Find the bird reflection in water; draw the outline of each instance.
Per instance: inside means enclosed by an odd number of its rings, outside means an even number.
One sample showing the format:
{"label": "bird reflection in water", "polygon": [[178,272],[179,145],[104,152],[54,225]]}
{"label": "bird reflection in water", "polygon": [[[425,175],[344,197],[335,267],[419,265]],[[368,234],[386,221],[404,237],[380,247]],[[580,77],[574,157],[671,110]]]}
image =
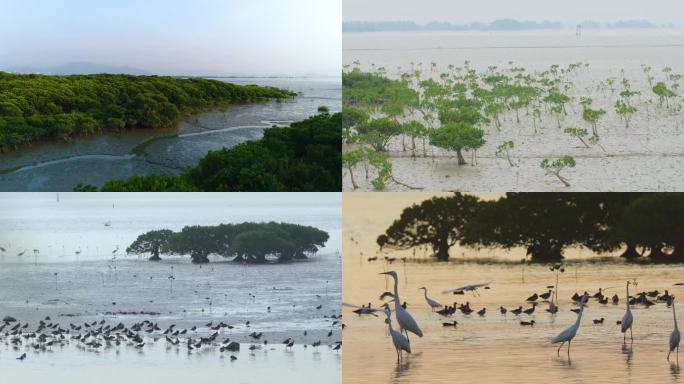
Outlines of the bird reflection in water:
{"label": "bird reflection in water", "polygon": [[679,380],[680,372],[680,368],[678,363],[672,362],[670,364],[670,372],[671,374],[675,380]]}
{"label": "bird reflection in water", "polygon": [[632,342],[628,343],[630,344],[624,343],[622,344],[621,351],[625,358],[625,362],[627,366],[627,369],[628,375],[631,375],[631,370],[633,357],[633,353]]}

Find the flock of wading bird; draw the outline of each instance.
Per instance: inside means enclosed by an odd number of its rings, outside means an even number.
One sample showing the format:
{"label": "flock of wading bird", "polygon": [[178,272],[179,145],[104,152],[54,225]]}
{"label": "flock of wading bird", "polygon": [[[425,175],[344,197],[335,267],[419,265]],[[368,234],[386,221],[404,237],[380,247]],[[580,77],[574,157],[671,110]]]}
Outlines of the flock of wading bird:
{"label": "flock of wading bird", "polygon": [[[345,306],[356,308],[353,312],[359,315],[372,315],[377,316],[375,312],[383,312],[386,316],[386,323],[397,354],[397,362],[402,361],[402,351],[411,353],[409,332],[421,338],[423,333],[415,319],[410,315],[405,302],[401,302],[398,289],[398,274],[394,271],[380,273],[391,276],[394,281],[394,292],[383,292],[380,298],[391,297],[394,303],[394,312],[388,303],[383,304],[380,308],[374,308],[369,304],[360,306],[344,303]],[[677,323],[675,307],[675,297],[666,290],[662,295],[659,291],[641,292],[631,297],[629,291],[630,281],[626,282],[626,310],[621,320],[617,321],[623,335],[623,342],[626,342],[627,330],[633,342],[632,327],[634,319],[630,306],[635,305],[651,306],[661,302],[672,308],[674,327],[669,339],[668,362],[672,352],[676,350],[677,362],[680,339],[680,334]],[[616,306],[619,302],[619,298],[616,294],[610,298],[604,295],[600,287],[598,292],[592,295],[585,291],[582,295],[575,293],[572,297],[572,301],[579,305],[579,309],[570,309],[577,314],[576,321],[551,340],[552,344],[560,344],[557,350],[558,356],[563,345],[567,343],[568,359],[570,355],[570,346],[579,329],[585,306],[590,298],[595,299],[601,304],[608,304],[609,300]],[[559,308],[554,302],[554,291],[550,290],[541,294],[534,293],[526,301],[531,303],[531,307],[526,309],[521,306],[510,310],[500,306],[499,310],[502,316],[509,312],[517,316],[523,314],[531,315],[535,310],[539,299],[547,301],[550,306],[545,310],[552,314],[558,313]],[[459,311],[465,315],[469,315],[476,310],[470,308],[469,302],[465,304],[449,306],[444,306],[435,300],[428,297],[426,287],[420,287],[424,292],[425,301],[432,310],[444,316],[450,316]],[[479,295],[477,290],[481,288],[488,289],[491,283],[468,285],[442,292],[447,293],[463,294],[465,292],[471,292],[475,295]],[[393,328],[391,316],[393,311],[399,327],[399,332]],[[535,320],[520,321],[521,326],[534,326]],[[443,322],[444,327],[457,327],[458,321]],[[487,313],[485,307],[476,312],[479,316],[483,316]],[[604,323],[604,318],[593,320],[594,324],[600,324]]]}
{"label": "flock of wading bird", "polygon": [[[167,349],[186,350],[188,354],[218,351],[223,359],[225,353],[230,355],[231,362],[238,359],[233,353],[240,351],[241,343],[226,337],[226,333],[231,333],[234,328],[250,329],[250,321],[238,326],[229,325],[222,321],[211,321],[199,327],[182,328],[172,324],[162,330],[157,322],[146,320],[136,323],[129,327],[120,322],[116,325],[106,324],[105,320],[86,322],[78,325],[71,323],[67,326],[62,326],[59,322],[55,322],[48,316],[38,322],[38,328],[32,329],[29,322],[23,323],[11,316],[5,316],[0,323],[0,340],[18,353],[23,352],[15,359],[22,360],[27,358],[26,351],[39,353],[74,343],[79,349],[97,353],[102,350],[124,346],[132,347],[142,352],[146,344],[152,344],[164,339]],[[251,341],[248,349],[252,352],[266,348],[269,344],[263,332],[252,331],[248,336]],[[326,334],[329,341],[333,334],[332,328],[341,326],[342,315],[333,314],[329,317],[331,330]],[[295,337],[289,337],[280,343],[290,351],[295,344]],[[342,345],[341,341],[324,343],[333,351],[339,351]],[[310,345],[315,349],[319,348],[323,342],[319,339]],[[306,329],[302,336],[307,337]],[[302,345],[307,349],[307,344]],[[322,309],[319,305],[316,309]]]}

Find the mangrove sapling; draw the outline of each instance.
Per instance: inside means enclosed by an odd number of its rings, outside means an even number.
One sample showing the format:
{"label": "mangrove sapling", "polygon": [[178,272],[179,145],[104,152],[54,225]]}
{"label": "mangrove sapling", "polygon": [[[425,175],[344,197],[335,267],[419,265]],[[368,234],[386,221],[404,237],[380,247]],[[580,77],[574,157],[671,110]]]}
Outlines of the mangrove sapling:
{"label": "mangrove sapling", "polygon": [[[591,124],[593,135],[597,137],[599,136],[597,126],[599,120],[606,112],[605,110],[601,109],[596,110],[589,108],[587,104],[583,104],[584,110],[583,108],[582,118]],[[591,103],[591,99],[589,99],[589,104]]]}
{"label": "mangrove sapling", "polygon": [[568,134],[572,137],[574,137],[578,139],[586,148],[590,148],[589,144],[585,140],[585,138],[588,134],[588,130],[583,128],[564,128],[564,133]]}
{"label": "mangrove sapling", "polygon": [[343,166],[347,171],[349,173],[353,189],[355,190],[359,188],[355,180],[353,169],[365,158],[364,153],[364,148],[358,149],[342,153],[342,160]]}
{"label": "mangrove sapling", "polygon": [[628,105],[626,101],[621,100],[617,100],[615,104],[615,108],[616,112],[625,122],[626,128],[629,128],[629,124],[632,116],[637,111],[636,107]]}
{"label": "mangrove sapling", "polygon": [[505,141],[498,145],[495,154],[498,158],[506,159],[511,167],[514,167],[515,165],[512,161],[511,157],[510,156],[510,151],[514,148],[514,144],[513,141]]}
{"label": "mangrove sapling", "polygon": [[394,137],[402,134],[402,129],[401,124],[394,119],[390,118],[380,118],[357,125],[356,130],[358,133],[358,140],[363,143],[367,144],[377,151],[382,152],[386,152],[388,142]]}
{"label": "mangrove sapling", "polygon": [[576,163],[573,157],[569,155],[566,155],[562,157],[554,160],[543,159],[539,166],[545,171],[546,175],[553,175],[567,187],[571,186],[569,183],[560,173],[566,169],[575,167]]}
{"label": "mangrove sapling", "polygon": [[652,89],[655,94],[659,97],[659,104],[662,108],[664,102],[669,109],[669,99],[677,96],[676,93],[669,89],[666,84],[662,82],[658,82]]}
{"label": "mangrove sapling", "polygon": [[411,145],[412,157],[415,157],[416,144],[415,140],[418,138],[425,137],[428,132],[427,128],[419,122],[415,121],[411,121],[402,125],[402,127],[404,134],[410,137],[411,141]]}
{"label": "mangrove sapling", "polygon": [[485,143],[484,137],[484,131],[469,124],[461,122],[452,122],[438,128],[432,129],[429,134],[430,144],[437,147],[456,152],[458,160],[458,165],[465,165],[466,163],[462,153],[463,149],[470,149],[474,150],[481,147]]}

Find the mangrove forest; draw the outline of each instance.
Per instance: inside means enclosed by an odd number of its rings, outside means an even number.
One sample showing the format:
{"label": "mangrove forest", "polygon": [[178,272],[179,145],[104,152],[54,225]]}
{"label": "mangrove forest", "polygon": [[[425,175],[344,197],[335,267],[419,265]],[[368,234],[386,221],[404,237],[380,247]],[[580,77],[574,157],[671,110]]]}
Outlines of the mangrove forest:
{"label": "mangrove forest", "polygon": [[619,252],[621,257],[631,261],[656,262],[684,262],[684,193],[509,193],[497,200],[481,200],[473,195],[457,193],[447,197],[435,197],[407,208],[376,240],[381,248],[400,250],[427,247],[438,261],[449,261],[449,249],[457,244],[478,249],[483,248],[510,249],[520,247],[524,249],[532,262],[558,262],[564,258],[564,251],[570,247],[587,249],[598,255]]}
{"label": "mangrove forest", "polygon": [[291,91],[270,87],[251,85],[238,85],[220,81],[200,78],[179,78],[163,76],[140,76],[108,74],[58,76],[34,74],[15,74],[0,72],[0,152],[43,139],[58,139],[67,140],[77,135],[89,135],[102,130],[117,130],[170,127],[178,123],[183,115],[230,104],[258,102],[273,99],[279,100],[295,96]]}
{"label": "mangrove forest", "polygon": [[232,261],[250,263],[284,262],[307,259],[308,256],[315,255],[329,239],[329,233],[314,227],[295,224],[274,222],[262,223],[245,222],[237,224],[222,224],[214,226],[187,226],[176,232],[167,229],[150,231],[140,235],[126,250],[127,254],[150,255],[149,261],[161,261],[160,255],[189,255],[193,263],[209,263],[209,255],[216,255],[232,259]]}

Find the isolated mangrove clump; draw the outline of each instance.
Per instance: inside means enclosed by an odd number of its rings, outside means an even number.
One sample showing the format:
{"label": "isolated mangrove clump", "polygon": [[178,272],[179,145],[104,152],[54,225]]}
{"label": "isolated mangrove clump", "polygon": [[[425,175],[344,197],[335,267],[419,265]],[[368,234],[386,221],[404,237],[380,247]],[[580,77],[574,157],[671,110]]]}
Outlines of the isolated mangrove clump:
{"label": "isolated mangrove clump", "polygon": [[190,255],[192,263],[209,263],[208,256],[213,254],[225,257],[231,257],[233,261],[252,263],[265,263],[272,260],[282,262],[307,258],[307,254],[315,254],[329,239],[328,233],[314,227],[295,224],[270,222],[266,223],[257,223],[246,222],[238,224],[222,224],[215,226],[186,226],[181,231],[161,230],[150,231],[142,234],[126,249],[128,254],[152,254],[151,260],[160,261],[159,254],[164,253],[170,255]]}

